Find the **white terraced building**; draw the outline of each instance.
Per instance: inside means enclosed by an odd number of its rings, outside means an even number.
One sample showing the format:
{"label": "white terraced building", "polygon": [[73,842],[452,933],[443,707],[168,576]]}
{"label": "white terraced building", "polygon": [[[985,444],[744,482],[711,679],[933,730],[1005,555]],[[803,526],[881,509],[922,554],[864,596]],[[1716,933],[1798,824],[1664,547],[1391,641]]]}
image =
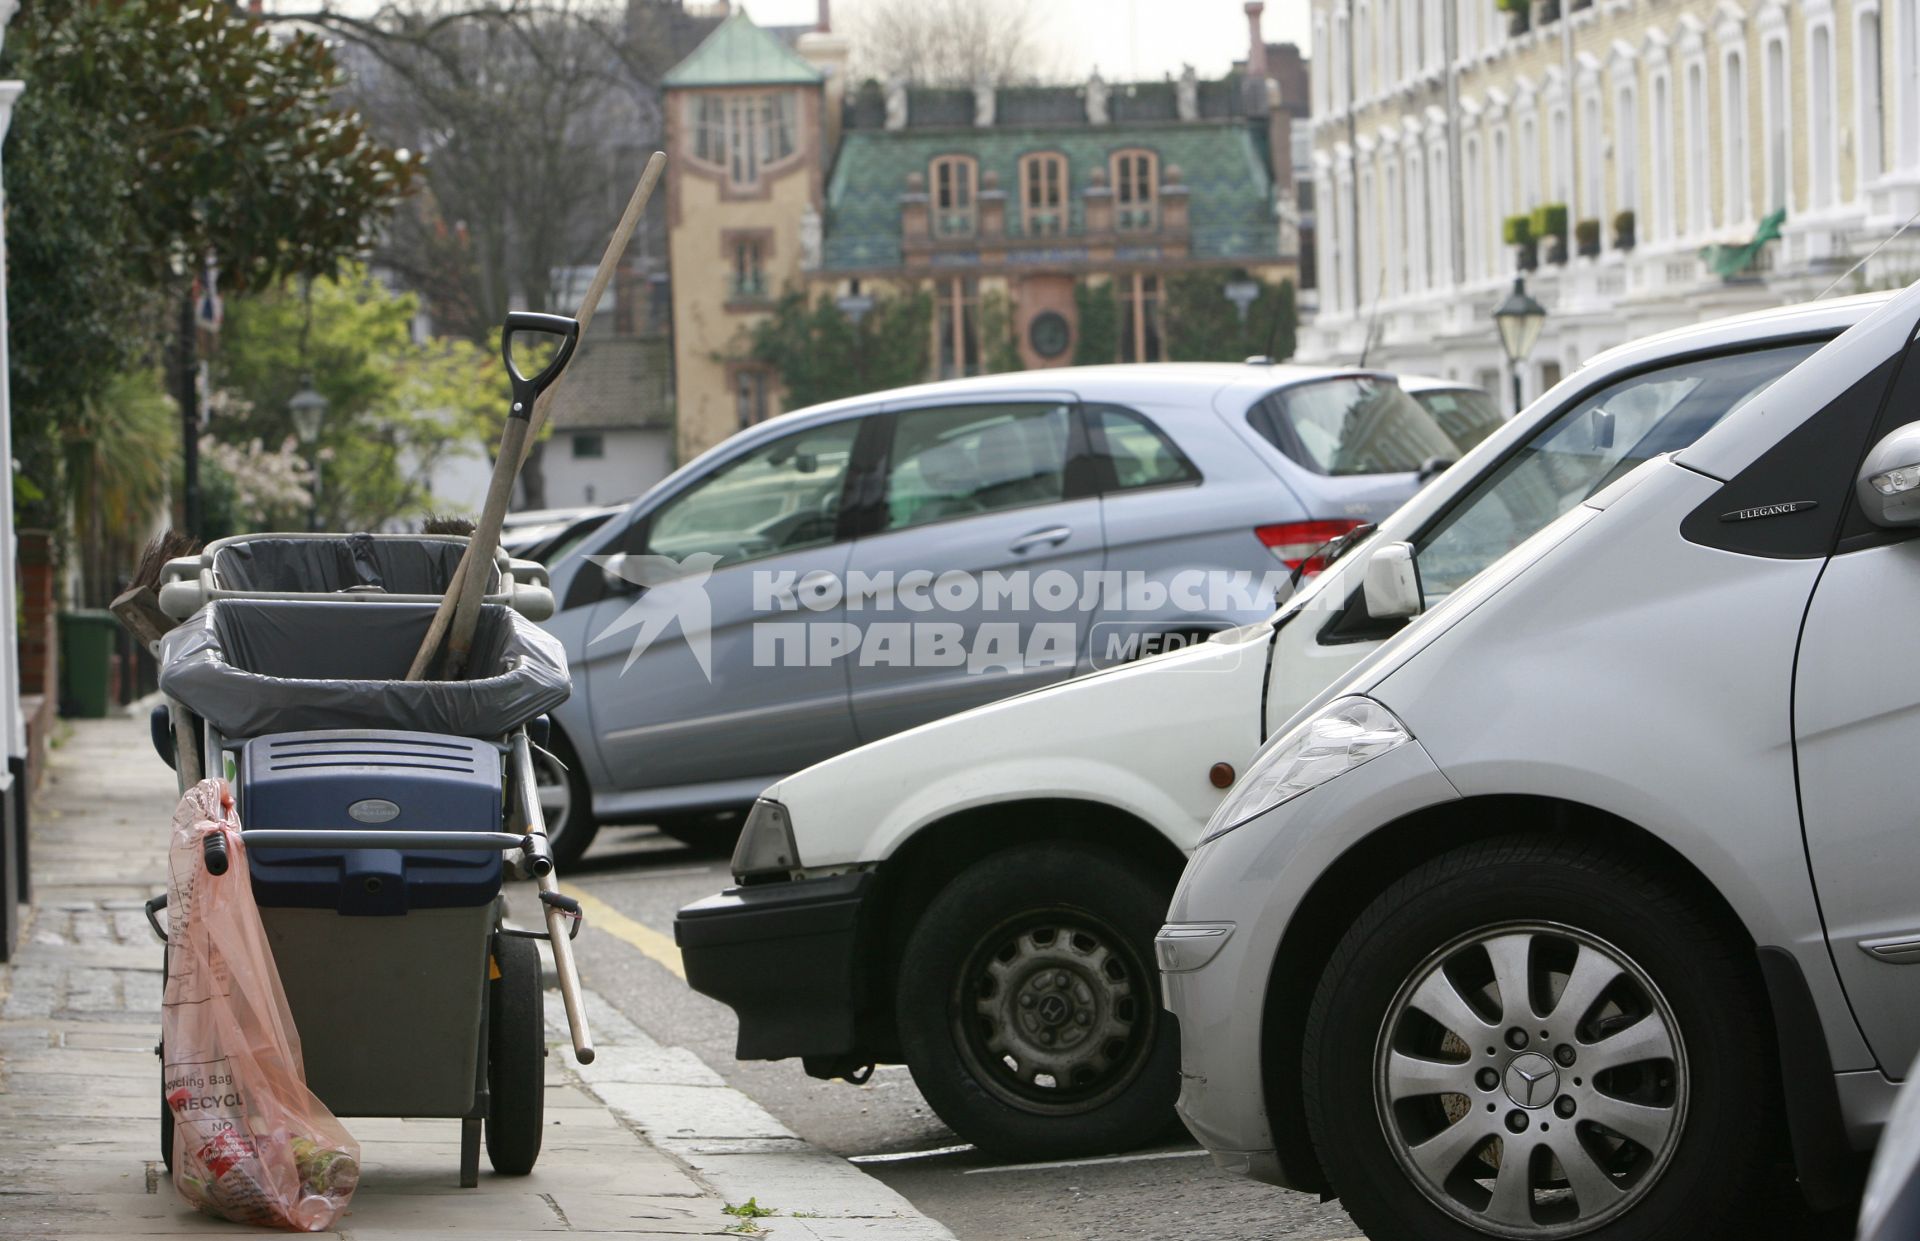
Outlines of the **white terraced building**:
{"label": "white terraced building", "polygon": [[[1354,361],[1468,380],[1504,394],[1510,385],[1490,313],[1509,292],[1524,248],[1509,243],[1506,221],[1522,214],[1564,230],[1564,252],[1545,242],[1526,286],[1551,316],[1521,375],[1528,400],[1603,347],[1701,318],[1812,298],[1920,213],[1920,0],[1314,0],[1313,157],[1318,229],[1318,310],[1299,336],[1302,361]],[[1842,284],[1841,291],[1894,286],[1920,279],[1920,221]],[[1723,251],[1725,274],[1701,256],[1707,246],[1744,247],[1781,208],[1780,234],[1745,262]]]}

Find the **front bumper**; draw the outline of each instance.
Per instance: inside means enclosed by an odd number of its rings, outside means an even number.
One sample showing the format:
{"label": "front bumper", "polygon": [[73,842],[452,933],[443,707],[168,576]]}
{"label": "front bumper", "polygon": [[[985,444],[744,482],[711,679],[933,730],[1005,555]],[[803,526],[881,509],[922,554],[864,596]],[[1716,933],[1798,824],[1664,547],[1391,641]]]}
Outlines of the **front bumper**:
{"label": "front bumper", "polygon": [[737,1059],[768,1060],[797,1057],[840,1064],[860,1054],[862,1000],[865,988],[859,949],[860,930],[874,890],[872,873],[856,872],[816,879],[731,888],[680,909],[673,925],[689,985],[696,991],[727,1004],[738,1016]]}
{"label": "front bumper", "polygon": [[[1156,942],[1166,1006],[1177,1018],[1181,1033],[1181,1090],[1176,1110],[1221,1168],[1292,1189],[1319,1190],[1322,1180],[1301,1115],[1297,1051],[1271,1059],[1303,1021],[1321,963],[1307,963],[1304,987],[1275,987],[1277,960],[1292,915],[1328,868],[1376,827],[1459,796],[1417,742],[1412,740],[1200,847],[1188,864]],[[1283,1077],[1267,1081],[1270,1069]]]}

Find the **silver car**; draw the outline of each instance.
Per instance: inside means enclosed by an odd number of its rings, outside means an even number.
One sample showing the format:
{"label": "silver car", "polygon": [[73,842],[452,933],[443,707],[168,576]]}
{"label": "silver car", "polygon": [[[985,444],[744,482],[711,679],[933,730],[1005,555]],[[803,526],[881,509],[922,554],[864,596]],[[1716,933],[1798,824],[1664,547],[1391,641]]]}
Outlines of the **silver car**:
{"label": "silver car", "polygon": [[[1143,653],[1268,616],[1277,587],[1329,540],[1383,517],[1500,422],[1483,392],[1437,381],[1401,383],[1378,372],[1251,363],[1104,367],[993,376],[895,390],[791,413],[746,430],[671,475],[551,567],[558,612],[547,626],[566,642],[576,693],[556,717],[546,795],[557,855],[579,856],[599,821],[640,818],[706,847],[728,844],[741,810],[770,782],[862,743],[1081,671],[1104,659]],[[1270,583],[1258,594],[1196,600],[1168,587],[1178,575],[1212,572]],[[1032,581],[1033,592],[970,599],[968,582]],[[911,627],[909,658],[874,649]],[[941,582],[937,625],[921,625],[932,582]],[[1131,584],[1124,593],[1087,588],[1103,577]],[[1041,582],[1080,584],[1071,594],[1042,592]],[[1047,646],[1067,626],[1072,639]]]}

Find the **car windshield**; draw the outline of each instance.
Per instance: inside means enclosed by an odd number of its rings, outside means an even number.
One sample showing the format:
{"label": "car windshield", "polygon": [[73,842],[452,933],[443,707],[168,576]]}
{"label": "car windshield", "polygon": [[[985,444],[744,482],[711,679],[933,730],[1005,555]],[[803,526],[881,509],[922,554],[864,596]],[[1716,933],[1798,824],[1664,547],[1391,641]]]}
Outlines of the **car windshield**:
{"label": "car windshield", "polygon": [[1582,400],[1547,425],[1487,475],[1417,541],[1419,575],[1426,607],[1432,606],[1538,530],[1652,457],[1682,449],[1818,349],[1822,341],[1801,343],[1683,362],[1623,379]]}
{"label": "car windshield", "polygon": [[1373,376],[1346,376],[1290,386],[1266,398],[1250,410],[1247,417],[1254,429],[1297,463],[1316,472],[1333,476],[1413,472],[1434,461],[1452,462],[1469,446],[1451,438],[1432,414],[1390,379]]}

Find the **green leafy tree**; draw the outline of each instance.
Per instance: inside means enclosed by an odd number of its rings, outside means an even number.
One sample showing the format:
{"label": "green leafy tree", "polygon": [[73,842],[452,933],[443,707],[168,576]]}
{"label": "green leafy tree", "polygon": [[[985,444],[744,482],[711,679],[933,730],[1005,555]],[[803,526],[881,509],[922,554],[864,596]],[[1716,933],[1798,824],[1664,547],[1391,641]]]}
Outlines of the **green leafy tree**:
{"label": "green leafy tree", "polygon": [[368,529],[449,507],[429,489],[432,469],[450,455],[489,447],[497,440],[505,407],[505,373],[494,354],[459,338],[415,342],[410,327],[419,307],[415,296],[395,294],[356,268],[335,279],[290,283],[233,302],[213,369],[214,384],[228,400],[209,424],[210,436],[241,451],[209,458],[253,476],[252,501],[234,500],[227,521],[239,529],[303,520],[305,513],[287,511],[305,498],[289,490],[285,459],[304,457],[309,450],[294,443],[288,402],[308,378],[329,403],[318,447],[321,464],[319,507],[323,528]]}
{"label": "green leafy tree", "polygon": [[8,136],[11,364],[16,456],[27,474],[22,519],[56,526],[73,503],[61,433],[124,377],[157,361],[194,274],[208,257],[219,264],[227,290],[266,287],[294,273],[324,274],[366,248],[375,228],[411,184],[413,161],[372,141],[356,116],[335,107],[341,77],[326,44],[309,34],[280,37],[237,7],[212,0],[44,0],[27,6],[8,33],[0,74],[29,81]]}
{"label": "green leafy tree", "polygon": [[777,301],[771,314],[752,328],[744,356],[776,369],[787,394],[787,407],[795,408],[918,382],[927,376],[932,300],[923,293],[876,297],[873,307],[856,324],[824,293],[810,303],[804,291],[790,290]]}
{"label": "green leafy tree", "polygon": [[1095,284],[1084,280],[1074,288],[1079,329],[1073,352],[1073,364],[1078,365],[1094,365],[1111,363],[1117,360],[1120,309],[1111,283]]}
{"label": "green leafy tree", "polygon": [[1163,305],[1169,358],[1175,361],[1239,361],[1251,356],[1270,354],[1277,361],[1291,357],[1295,348],[1297,313],[1294,285],[1289,279],[1278,282],[1252,281],[1259,289],[1243,320],[1236,305],[1224,295],[1228,279],[1248,279],[1244,272],[1225,276],[1217,270],[1185,273],[1167,278]]}

